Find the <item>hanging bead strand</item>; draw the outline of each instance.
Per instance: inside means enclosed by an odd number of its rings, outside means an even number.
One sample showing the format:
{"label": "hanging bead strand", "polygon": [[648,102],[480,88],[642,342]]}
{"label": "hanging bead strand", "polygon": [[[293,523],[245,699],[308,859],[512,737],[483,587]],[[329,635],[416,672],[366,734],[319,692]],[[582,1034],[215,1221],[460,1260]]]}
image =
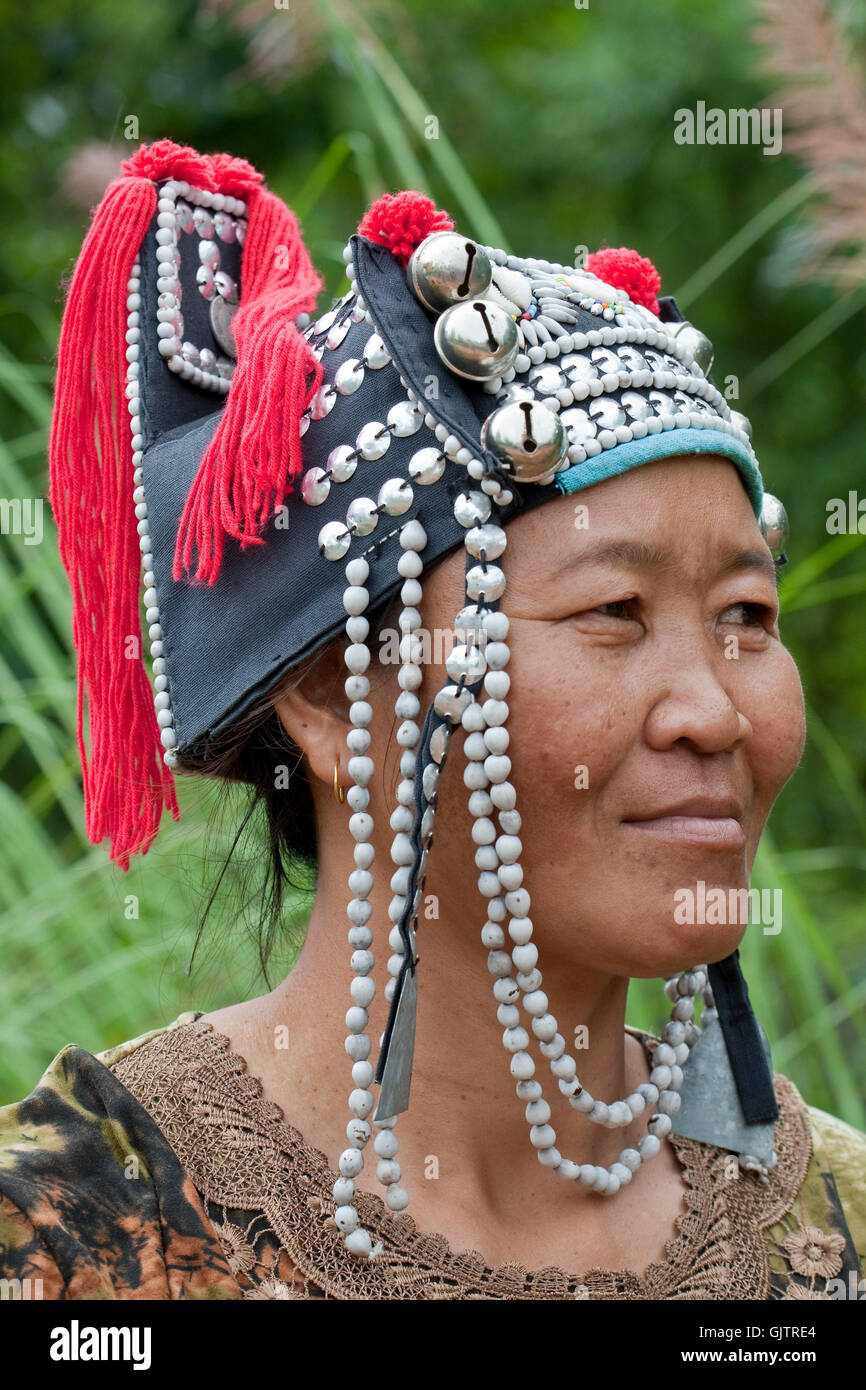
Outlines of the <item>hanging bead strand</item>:
{"label": "hanging bead strand", "polygon": [[[419,606],[422,596],[421,576],[424,567],[419,552],[427,545],[427,535],[419,521],[415,519],[403,525],[400,534],[401,553],[397,569],[404,579],[401,594],[402,607],[399,619],[401,664],[398,676],[400,691],[394,706],[396,716],[401,720],[396,736],[398,745],[403,749],[400,761],[401,778],[397,790],[397,806],[391,816],[390,825],[395,832],[391,847],[391,857],[396,869],[390,882],[393,894],[389,910],[392,926],[389,939],[392,954],[388,962],[389,979],[384,995],[390,1004],[404,958],[405,948],[398,926],[407,902],[410,870],[414,859],[411,837],[414,826],[414,783],[420,727],[417,721],[421,706],[417,692],[422,683],[421,646],[415,635],[421,620]],[[395,1133],[396,1117],[376,1122],[379,1130],[372,1145],[378,1157],[377,1177],[385,1188],[385,1204],[395,1216],[409,1206],[409,1192],[400,1184],[401,1168],[397,1161],[398,1141]]]}
{"label": "hanging bead strand", "polygon": [[347,615],[346,632],[350,640],[343,657],[349,673],[345,686],[353,728],[346,737],[350,754],[348,769],[355,783],[346,795],[352,813],[348,824],[353,839],[355,868],[349,875],[348,885],[353,895],[346,910],[351,924],[348,934],[353,974],[350,989],[352,1003],[346,1014],[346,1050],[351,1060],[354,1087],[348,1099],[352,1116],[346,1131],[349,1146],[339,1158],[340,1176],[333,1185],[335,1205],[334,1222],[343,1234],[346,1250],[362,1258],[375,1258],[381,1249],[381,1242],[375,1246],[368,1231],[360,1225],[355,1205],[356,1181],[363,1169],[363,1150],[373,1132],[368,1118],[375,1102],[371,1090],[370,1038],[365,1031],[369,1020],[368,1008],[374,995],[371,915],[373,818],[369,812],[369,784],[375,767],[369,753],[371,708],[366,698],[371,687],[366,673],[370,661],[368,620],[363,615],[370,601],[366,584],[370,565],[358,557],[347,564],[345,573],[348,584],[342,599]]}

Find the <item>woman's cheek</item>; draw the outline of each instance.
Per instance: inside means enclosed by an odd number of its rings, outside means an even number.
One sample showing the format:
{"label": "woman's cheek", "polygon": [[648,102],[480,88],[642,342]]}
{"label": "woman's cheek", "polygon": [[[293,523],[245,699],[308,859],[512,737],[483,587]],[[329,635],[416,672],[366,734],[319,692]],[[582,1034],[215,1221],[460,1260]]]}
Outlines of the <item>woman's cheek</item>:
{"label": "woman's cheek", "polygon": [[804,750],[806,738],[806,724],[803,691],[798,668],[787,649],[778,643],[769,671],[762,671],[760,680],[754,679],[747,690],[741,707],[751,724],[754,732],[746,751],[753,769],[756,809],[761,811],[760,832],[778,795],[796,770]]}

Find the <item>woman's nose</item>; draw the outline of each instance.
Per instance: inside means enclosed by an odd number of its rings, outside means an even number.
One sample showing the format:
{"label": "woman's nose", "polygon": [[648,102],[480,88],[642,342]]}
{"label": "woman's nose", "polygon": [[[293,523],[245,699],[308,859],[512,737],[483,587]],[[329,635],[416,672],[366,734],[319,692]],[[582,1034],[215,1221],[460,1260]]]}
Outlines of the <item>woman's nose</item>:
{"label": "woman's nose", "polygon": [[666,682],[666,688],[649,712],[645,726],[645,734],[648,744],[656,750],[663,751],[684,740],[703,753],[730,751],[748,741],[754,731],[749,719],[738,709],[731,696],[722,684],[710,661],[692,651],[689,661],[685,661]]}

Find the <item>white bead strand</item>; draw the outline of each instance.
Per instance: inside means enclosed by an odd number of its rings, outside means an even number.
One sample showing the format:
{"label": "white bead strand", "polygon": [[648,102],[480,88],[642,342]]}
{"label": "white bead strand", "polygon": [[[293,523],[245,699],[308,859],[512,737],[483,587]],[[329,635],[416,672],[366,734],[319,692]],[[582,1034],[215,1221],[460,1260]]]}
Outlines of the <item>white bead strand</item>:
{"label": "white bead strand", "polygon": [[[509,923],[509,934],[515,943],[511,956],[518,973],[518,983],[524,992],[524,1007],[531,1017],[533,1029],[562,1092],[592,1121],[610,1128],[627,1127],[648,1102],[658,1101],[660,1111],[670,1117],[679,1109],[678,1091],[682,1083],[682,1067],[689,1056],[689,1046],[683,1036],[676,1053],[665,1038],[655,1048],[650,1085],[626,1099],[608,1104],[598,1102],[579,1084],[576,1059],[567,1052],[554,1015],[549,1011],[547,998],[541,990],[542,976],[536,965],[538,951],[532,943],[532,923],[529,917],[529,894],[516,905],[526,909]],[[509,894],[521,889],[523,876],[519,861],[521,842],[514,832],[520,820],[513,808],[499,811],[502,832],[493,847],[500,862],[497,878]],[[508,712],[507,700],[490,698],[481,705],[481,716],[487,728],[482,737],[487,741],[492,733],[498,738],[485,765],[497,779],[510,761],[502,756],[506,744],[500,742]],[[706,967],[679,976],[678,992],[671,1021],[684,1019],[694,1012],[691,997],[706,985]],[[500,780],[500,800],[510,807],[515,795],[510,783]],[[501,652],[495,659],[507,662],[507,646],[498,641]],[[664,1122],[659,1122],[655,1129],[668,1130]]]}
{"label": "white bead strand", "polygon": [[[467,764],[464,780],[471,791],[469,809],[474,818],[473,838],[480,846],[475,858],[481,870],[478,881],[479,891],[490,900],[482,940],[488,948],[488,966],[495,979],[494,994],[519,1098],[525,1101],[531,1141],[542,1164],[605,1195],[615,1195],[641,1163],[659,1152],[661,1139],[672,1130],[671,1114],[678,1108],[682,1073],[672,1046],[664,1040],[654,1052],[654,1081],[639,1088],[629,1100],[608,1105],[594,1101],[579,1085],[576,1062],[565,1055],[565,1042],[540,988],[542,979],[532,938],[529,892],[523,888],[515,788],[507,779],[511,765],[503,735],[508,713],[507,636],[510,620],[500,611],[475,609],[485,634],[485,689],[489,699],[470,706],[463,715]],[[516,1004],[522,994],[531,1025],[563,1093],[596,1122],[611,1127],[628,1125],[649,1103],[660,1102],[659,1112],[648,1121],[648,1131],[635,1148],[626,1148],[610,1167],[576,1163],[561,1156],[540,1082],[534,1080],[535,1064],[529,1052],[529,1034],[520,1025]],[[692,993],[706,984],[706,974],[699,969],[686,974],[672,1014],[687,1015]],[[501,923],[509,913],[512,918],[508,928],[513,944],[510,957]],[[501,570],[494,566],[497,598],[505,589],[505,580]],[[497,837],[489,815],[494,807],[498,810],[502,834]],[[686,1048],[685,1033],[676,1046]],[[483,556],[481,570],[489,568]]]}
{"label": "white bead strand", "polygon": [[[397,569],[404,579],[401,594],[403,605],[399,618],[401,667],[398,676],[400,691],[394,706],[395,714],[401,721],[397,731],[397,742],[403,749],[400,765],[402,776],[397,792],[397,805],[389,821],[395,833],[391,847],[391,857],[396,869],[390,883],[394,894],[388,911],[392,925],[389,941],[392,953],[388,962],[389,979],[384,996],[391,1002],[405,956],[405,945],[397,927],[408,897],[408,880],[414,857],[411,836],[414,826],[414,775],[421,729],[416,719],[421,707],[416,692],[421,682],[421,670],[413,634],[420,622],[419,604],[422,596],[420,577],[423,566],[418,553],[427,545],[427,534],[419,521],[415,519],[403,525],[400,534],[401,554]],[[374,1149],[378,1156],[377,1177],[385,1188],[385,1204],[395,1216],[409,1206],[409,1195],[400,1183],[401,1169],[396,1159],[398,1142],[394,1129],[397,1116],[376,1124],[380,1131],[374,1141]]]}
{"label": "white bead strand", "polygon": [[397,569],[404,579],[401,595],[404,604],[399,618],[401,667],[398,676],[400,693],[395,702],[395,715],[401,721],[397,731],[397,742],[404,750],[400,760],[401,778],[397,791],[397,805],[389,823],[395,832],[390,854],[396,867],[391,882],[393,895],[388,915],[394,925],[389,940],[392,951],[388,964],[390,979],[385,988],[386,1001],[391,1002],[403,961],[404,944],[397,928],[406,899],[406,890],[413,857],[410,838],[414,825],[414,780],[420,729],[416,720],[420,710],[420,701],[416,693],[421,683],[420,650],[413,634],[421,620],[418,608],[422,594],[419,577],[424,567],[418,552],[427,545],[427,536],[420,522],[415,519],[402,527],[400,534],[401,553]]}
{"label": "white bead strand", "polygon": [[354,854],[355,866],[348,879],[353,896],[347,907],[353,976],[350,987],[351,1003],[346,1015],[346,1049],[352,1061],[353,1088],[348,1100],[352,1117],[346,1131],[349,1146],[339,1158],[340,1176],[334,1184],[335,1220],[350,1254],[373,1260],[381,1251],[381,1241],[374,1247],[370,1233],[361,1226],[353,1200],[364,1161],[363,1150],[373,1131],[368,1118],[375,1102],[369,1087],[373,1072],[369,1062],[370,1040],[365,1031],[369,1019],[368,1008],[374,995],[372,942],[374,936],[368,924],[372,909],[369,899],[374,882],[371,868],[374,852],[372,844],[373,819],[368,810],[369,796],[367,789],[375,767],[368,753],[369,739],[366,696],[369,692],[369,680],[365,675],[371,656],[365,640],[370,626],[362,616],[370,600],[366,585],[370,565],[358,557],[346,565],[347,586],[342,600],[347,613],[346,632],[350,639],[344,657],[349,674],[345,684],[347,696],[351,699],[350,718],[353,727],[346,739],[350,754],[348,769],[355,783],[346,796],[352,812],[348,828],[355,842]]}
{"label": "white bead strand", "polygon": [[140,379],[140,264],[135,262],[127,286],[127,378],[126,395],[130,420],[133,472],[133,499],[142,560],[145,612],[152,663],[155,713],[160,732],[160,741],[164,749],[163,761],[171,770],[176,762],[176,737],[165,669],[163,634],[157,602],[147,507],[144,490],[142,462],[144,438],[141,414]]}

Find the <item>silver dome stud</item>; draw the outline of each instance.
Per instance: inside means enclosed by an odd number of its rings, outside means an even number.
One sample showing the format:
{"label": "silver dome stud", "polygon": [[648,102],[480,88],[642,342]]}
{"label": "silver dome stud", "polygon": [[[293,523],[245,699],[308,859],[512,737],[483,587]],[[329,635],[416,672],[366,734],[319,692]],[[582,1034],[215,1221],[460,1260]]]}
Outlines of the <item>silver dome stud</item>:
{"label": "silver dome stud", "polygon": [[301,486],[301,495],[304,502],[311,506],[319,505],[326,500],[331,487],[331,480],[321,468],[313,467],[304,473]]}
{"label": "silver dome stud", "polygon": [[360,497],[354,499],[348,506],[346,518],[347,524],[355,534],[362,535],[370,534],[377,526],[379,519],[376,503],[368,497]]}
{"label": "silver dome stud", "polygon": [[511,462],[515,477],[520,481],[536,482],[553,472],[564,457],[568,443],[565,429],[558,416],[542,404],[525,401],[508,403],[492,413],[481,426],[481,439],[483,446],[498,456]]}
{"label": "silver dome stud", "polygon": [[331,451],[326,460],[326,470],[333,480],[339,483],[348,481],[356,470],[359,456],[356,450],[347,445],[341,445]]}
{"label": "silver dome stud", "polygon": [[425,447],[414,454],[409,462],[409,474],[413,481],[423,486],[431,485],[439,479],[445,471],[446,463],[446,457],[439,449],[432,447]]}
{"label": "silver dome stud", "polygon": [[484,524],[490,517],[492,509],[492,504],[488,495],[478,490],[473,489],[467,492],[461,492],[456,498],[453,505],[453,515],[460,525],[467,529]]}
{"label": "silver dome stud", "polygon": [[386,418],[386,422],[392,435],[399,438],[408,437],[416,433],[423,426],[424,412],[418,404],[407,400],[396,403],[389,411]]}
{"label": "silver dome stud", "polygon": [[789,527],[786,509],[780,500],[773,495],[765,492],[763,496],[762,505],[758,523],[765,540],[774,558],[780,558],[789,539]]}
{"label": "silver dome stud", "polygon": [[363,362],[371,369],[378,370],[392,362],[391,356],[379,334],[373,332],[368,339],[362,353]]}
{"label": "silver dome stud", "polygon": [[438,314],[454,305],[484,294],[491,282],[492,266],[486,253],[473,241],[454,232],[435,232],[422,241],[410,257],[407,267],[407,275],[410,286],[421,303]]}
{"label": "silver dome stud", "polygon": [[377,504],[387,515],[394,516],[402,515],[408,510],[412,503],[414,495],[412,487],[405,478],[390,478],[383,483],[378,494]]}
{"label": "silver dome stud", "polygon": [[464,537],[464,545],[469,554],[480,560],[483,551],[485,560],[491,560],[496,559],[504,553],[506,546],[506,535],[504,530],[496,524],[486,523],[480,526],[469,528]]}
{"label": "silver dome stud", "polygon": [[364,365],[356,358],[349,358],[344,361],[337,370],[334,377],[334,386],[337,392],[343,395],[349,395],[357,391],[364,381]]}
{"label": "silver dome stud", "polygon": [[212,215],[204,206],[197,206],[193,208],[192,217],[195,228],[201,238],[206,239],[212,239],[214,235],[214,224]]}
{"label": "silver dome stud", "polygon": [[218,294],[210,302],[210,319],[213,335],[220,348],[231,357],[237,358],[237,350],[232,327],[232,321],[238,306],[229,302]]}
{"label": "silver dome stud", "polygon": [[705,375],[709,373],[714,357],[714,350],[711,341],[698,329],[687,321],[676,324],[670,324],[666,325],[670,335],[676,339],[678,345],[682,346],[697,364]]}
{"label": "silver dome stud", "polygon": [[349,549],[352,533],[343,523],[336,521],[325,523],[318,535],[318,545],[325,558],[332,561],[341,559]]}
{"label": "silver dome stud", "polygon": [[475,298],[446,310],[437,320],[434,331],[434,343],[440,359],[455,374],[473,381],[483,382],[498,378],[513,365],[519,350],[519,336],[515,322],[507,312],[499,306],[482,298]]}
{"label": "silver dome stud", "polygon": [[391,439],[390,433],[382,423],[377,421],[370,421],[361,428],[356,439],[356,448],[359,455],[366,460],[376,460],[382,457],[387,451],[390,445]]}
{"label": "silver dome stud", "polygon": [[[582,446],[585,442],[595,440],[599,429],[584,407],[574,407],[565,411],[558,417],[563,427],[567,429],[570,442]],[[653,412],[651,406],[641,398],[647,416],[652,416]]]}

